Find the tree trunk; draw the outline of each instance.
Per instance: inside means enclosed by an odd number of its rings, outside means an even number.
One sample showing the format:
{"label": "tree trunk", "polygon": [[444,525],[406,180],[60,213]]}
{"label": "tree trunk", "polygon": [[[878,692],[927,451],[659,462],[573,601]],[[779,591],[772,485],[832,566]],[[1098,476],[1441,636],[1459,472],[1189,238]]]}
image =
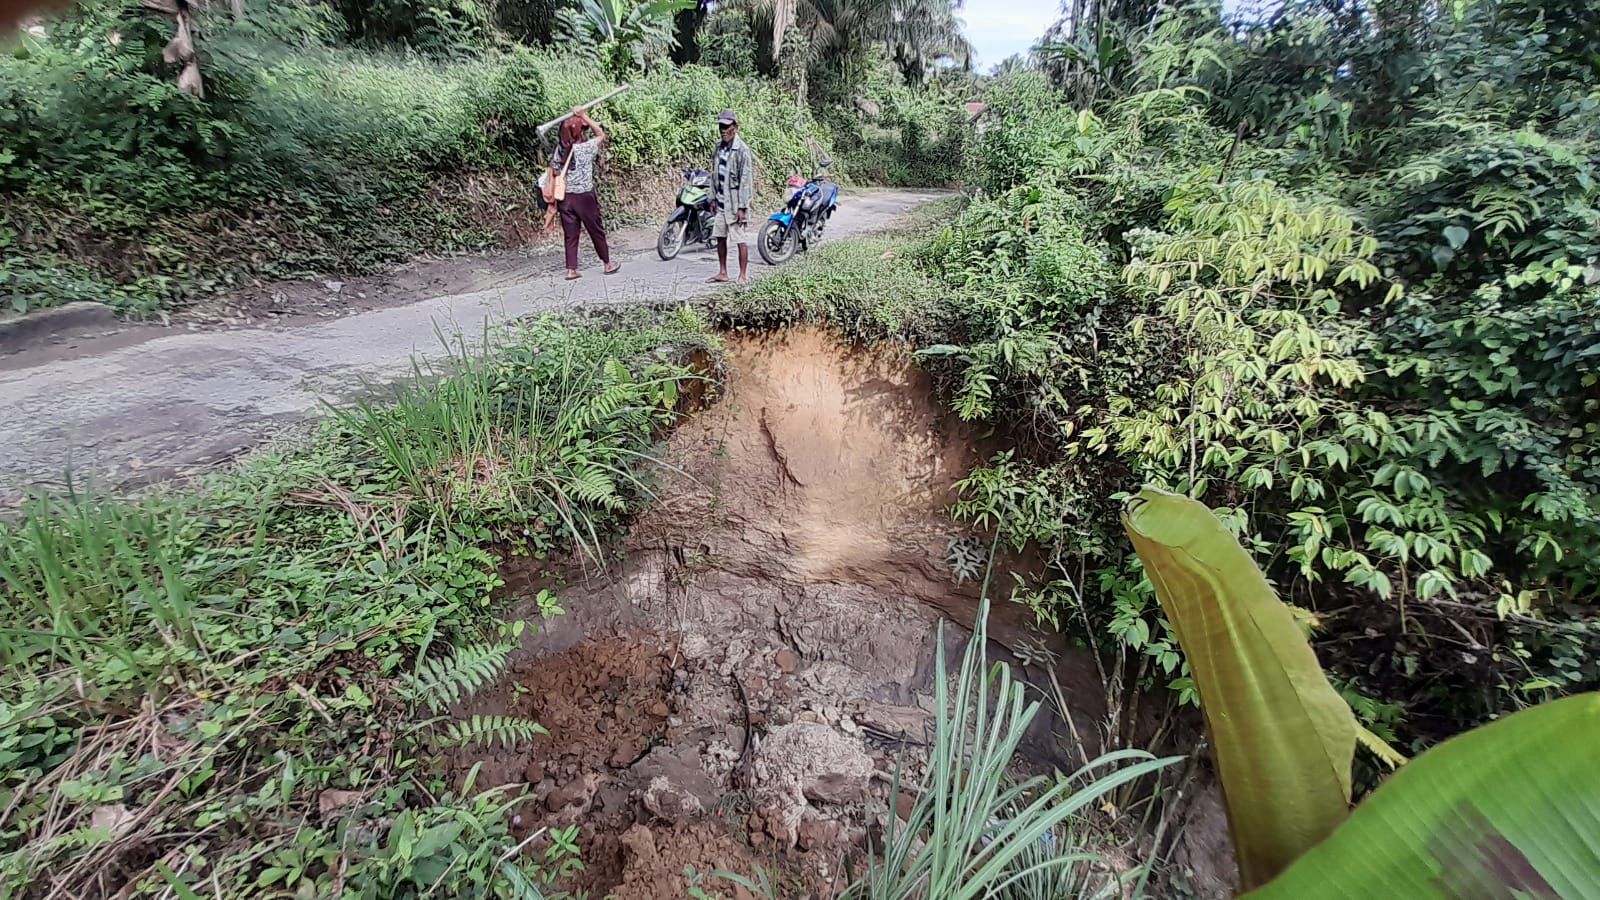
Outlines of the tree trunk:
{"label": "tree trunk", "polygon": [[785,35],[789,27],[794,23],[796,15],[796,0],[775,0],[773,8],[772,52],[774,61],[781,61]]}

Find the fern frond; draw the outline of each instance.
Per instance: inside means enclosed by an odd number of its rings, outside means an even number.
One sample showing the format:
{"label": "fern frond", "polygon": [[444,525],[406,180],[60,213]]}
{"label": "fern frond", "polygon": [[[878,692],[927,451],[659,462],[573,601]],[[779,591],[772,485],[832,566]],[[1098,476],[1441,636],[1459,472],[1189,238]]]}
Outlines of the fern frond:
{"label": "fern frond", "polygon": [[416,672],[402,677],[403,690],[408,700],[426,705],[429,710],[435,713],[472,695],[494,680],[504,669],[513,646],[510,642],[490,645],[480,644],[457,648],[449,659],[430,659],[422,661]]}
{"label": "fern frond", "polygon": [[640,403],[643,399],[639,385],[630,380],[608,386],[575,408],[569,425],[574,435],[593,431],[602,423],[614,418],[629,405]]}
{"label": "fern frond", "polygon": [[1485,185],[1474,190],[1471,201],[1474,212],[1478,214],[1480,227],[1496,237],[1508,229],[1518,232],[1526,231],[1529,218],[1537,218],[1541,213],[1538,203],[1510,186],[1498,185]]}
{"label": "fern frond", "polygon": [[573,472],[569,487],[569,493],[582,502],[612,510],[621,510],[625,505],[614,481],[603,469],[594,465],[586,465]]}
{"label": "fern frond", "polygon": [[549,734],[546,729],[533,720],[499,715],[474,715],[467,719],[448,723],[442,730],[442,744],[449,747],[464,747],[473,746],[490,749],[497,742],[507,749],[522,741],[529,740],[536,736]]}

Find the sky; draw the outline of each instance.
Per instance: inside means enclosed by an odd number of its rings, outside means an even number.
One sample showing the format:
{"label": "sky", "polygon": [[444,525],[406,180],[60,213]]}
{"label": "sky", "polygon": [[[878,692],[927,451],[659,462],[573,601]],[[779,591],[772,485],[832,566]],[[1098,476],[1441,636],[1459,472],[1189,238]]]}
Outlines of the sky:
{"label": "sky", "polygon": [[1013,54],[1025,54],[1037,38],[1054,23],[1060,14],[1060,0],[967,0],[960,13],[966,24],[966,33],[975,50],[974,69],[985,72]]}
{"label": "sky", "polygon": [[[986,72],[1013,54],[1026,54],[1033,44],[1060,16],[1061,0],[965,0],[960,13],[966,24],[966,33],[975,50],[974,67],[975,71]],[[1222,7],[1225,14],[1237,12],[1240,7],[1252,3],[1258,6],[1272,6],[1271,0],[1223,0]]]}

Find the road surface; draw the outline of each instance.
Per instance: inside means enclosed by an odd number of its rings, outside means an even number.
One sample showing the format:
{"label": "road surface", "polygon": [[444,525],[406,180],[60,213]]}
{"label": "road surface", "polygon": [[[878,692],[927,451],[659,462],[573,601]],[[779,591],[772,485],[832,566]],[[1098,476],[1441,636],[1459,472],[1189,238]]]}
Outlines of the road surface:
{"label": "road surface", "polygon": [[[278,434],[298,432],[324,399],[348,398],[368,385],[397,381],[409,373],[414,354],[437,354],[440,330],[480,336],[486,325],[542,312],[685,299],[723,288],[704,283],[716,269],[713,255],[688,248],[675,262],[661,262],[652,250],[619,256],[624,270],[605,278],[590,258],[584,278],[566,283],[555,254],[550,267],[514,284],[393,305],[373,308],[340,317],[228,330],[131,329],[120,340],[114,335],[75,350],[25,352],[0,361],[0,442],[6,466],[0,478],[0,504],[11,506],[30,485],[62,484],[68,475],[107,488],[144,483],[186,473],[231,458]],[[829,230],[829,240],[882,229],[920,205],[941,196],[934,192],[873,191],[847,195]],[[770,270],[756,256],[751,271],[757,277]]]}

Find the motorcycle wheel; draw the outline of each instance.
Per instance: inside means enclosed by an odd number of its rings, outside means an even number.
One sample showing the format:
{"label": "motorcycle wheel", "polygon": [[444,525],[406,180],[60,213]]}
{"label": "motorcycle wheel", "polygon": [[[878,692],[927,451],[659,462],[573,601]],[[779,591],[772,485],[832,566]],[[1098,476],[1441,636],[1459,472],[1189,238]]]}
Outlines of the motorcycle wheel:
{"label": "motorcycle wheel", "polygon": [[665,261],[669,261],[675,258],[680,252],[684,244],[686,231],[688,223],[684,220],[668,221],[663,228],[658,238],[657,247],[658,256]]}
{"label": "motorcycle wheel", "polygon": [[765,262],[770,265],[779,265],[794,257],[799,248],[799,241],[795,229],[785,227],[782,223],[769,219],[764,224],[759,232],[757,244],[759,253]]}

